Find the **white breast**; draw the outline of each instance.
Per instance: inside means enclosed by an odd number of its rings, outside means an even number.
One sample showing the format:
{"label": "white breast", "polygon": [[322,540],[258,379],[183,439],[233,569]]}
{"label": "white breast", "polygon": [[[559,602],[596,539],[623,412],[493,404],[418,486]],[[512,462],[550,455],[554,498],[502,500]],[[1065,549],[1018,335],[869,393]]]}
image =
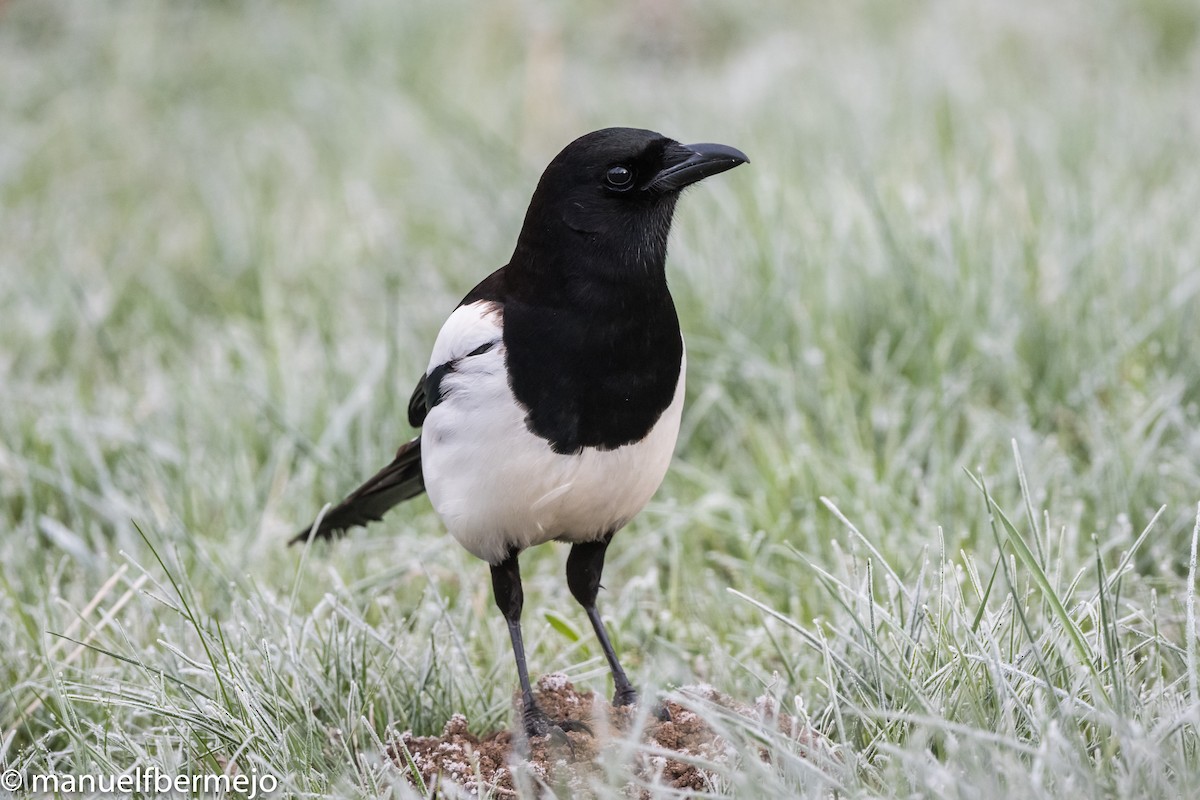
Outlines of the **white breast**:
{"label": "white breast", "polygon": [[[526,428],[524,408],[518,404],[508,384],[497,309],[488,303],[460,307],[447,322],[437,340],[430,369],[458,356],[460,362],[442,380],[443,400],[428,412],[422,435],[422,466],[427,493],[448,530],[467,550],[490,563],[499,563],[514,548],[521,549],[556,539],[573,542],[595,540],[623,526],[645,506],[662,481],[672,456],[681,419],[686,355],[672,401],[644,440],[608,451],[585,447],[579,454],[560,455]],[[467,358],[461,356],[492,340],[499,343],[485,353]]]}

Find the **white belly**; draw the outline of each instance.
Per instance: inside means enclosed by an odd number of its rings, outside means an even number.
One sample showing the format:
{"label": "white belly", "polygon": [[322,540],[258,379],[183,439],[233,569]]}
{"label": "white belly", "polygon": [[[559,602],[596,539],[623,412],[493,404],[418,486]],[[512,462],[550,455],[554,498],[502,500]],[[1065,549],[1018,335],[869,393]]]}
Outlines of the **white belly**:
{"label": "white belly", "polygon": [[673,400],[644,440],[612,450],[585,448],[577,455],[556,454],[547,442],[531,433],[525,423],[525,411],[516,401],[508,385],[504,365],[505,351],[502,343],[486,353],[460,361],[456,371],[445,376],[442,385],[445,399],[429,411],[422,432],[422,466],[426,489],[435,509],[452,535],[471,553],[493,564],[503,560],[514,547],[519,550],[555,539],[571,542],[593,541],[623,526],[645,506],[662,481],[672,456],[681,420],[686,360],[684,356]]}

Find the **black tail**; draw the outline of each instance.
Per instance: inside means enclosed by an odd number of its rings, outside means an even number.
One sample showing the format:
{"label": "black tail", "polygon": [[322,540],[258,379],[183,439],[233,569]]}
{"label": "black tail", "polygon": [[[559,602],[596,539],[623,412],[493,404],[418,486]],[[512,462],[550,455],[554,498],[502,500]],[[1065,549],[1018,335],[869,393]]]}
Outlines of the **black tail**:
{"label": "black tail", "polygon": [[312,533],[312,525],[307,526],[290,539],[289,544],[296,544],[308,540],[311,532],[312,538],[331,538],[354,526],[365,526],[368,522],[380,520],[385,512],[401,502],[425,492],[421,462],[420,436],[399,447],[394,460],[352,493],[323,517],[317,530]]}

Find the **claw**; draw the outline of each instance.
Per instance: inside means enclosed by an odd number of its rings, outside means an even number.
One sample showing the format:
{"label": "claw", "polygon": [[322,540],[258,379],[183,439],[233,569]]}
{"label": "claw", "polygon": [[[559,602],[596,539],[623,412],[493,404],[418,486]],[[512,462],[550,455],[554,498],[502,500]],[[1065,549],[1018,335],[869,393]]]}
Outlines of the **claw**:
{"label": "claw", "polygon": [[559,746],[565,746],[570,751],[572,760],[575,758],[575,749],[566,732],[561,726],[553,725],[549,730],[548,734],[550,741]]}

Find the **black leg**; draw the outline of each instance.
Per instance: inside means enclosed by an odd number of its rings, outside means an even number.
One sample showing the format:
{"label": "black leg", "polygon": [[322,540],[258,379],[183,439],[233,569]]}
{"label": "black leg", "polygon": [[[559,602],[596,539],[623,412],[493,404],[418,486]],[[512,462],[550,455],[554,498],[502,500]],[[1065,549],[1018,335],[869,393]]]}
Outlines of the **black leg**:
{"label": "black leg", "polygon": [[628,679],[618,660],[596,606],[597,598],[606,550],[612,535],[608,534],[600,541],[575,544],[570,552],[567,563],[567,579],[571,592],[587,613],[610,667],[615,688],[613,706],[631,705],[637,702],[638,694]]}
{"label": "black leg", "polygon": [[552,735],[568,744],[564,731],[571,730],[590,732],[590,728],[584,723],[573,721],[553,723],[535,702],[528,674],[520,622],[523,605],[523,596],[517,552],[513,550],[504,561],[491,566],[491,572],[495,601],[505,618],[509,631],[515,658],[522,695],[523,721],[525,732],[528,737]]}
{"label": "black leg", "polygon": [[531,709],[536,708],[528,675],[520,622],[523,606],[523,592],[520,575],[517,553],[513,551],[504,561],[491,566],[491,572],[495,602],[505,618],[509,631],[517,667],[518,676],[521,688],[524,714],[528,721]]}

